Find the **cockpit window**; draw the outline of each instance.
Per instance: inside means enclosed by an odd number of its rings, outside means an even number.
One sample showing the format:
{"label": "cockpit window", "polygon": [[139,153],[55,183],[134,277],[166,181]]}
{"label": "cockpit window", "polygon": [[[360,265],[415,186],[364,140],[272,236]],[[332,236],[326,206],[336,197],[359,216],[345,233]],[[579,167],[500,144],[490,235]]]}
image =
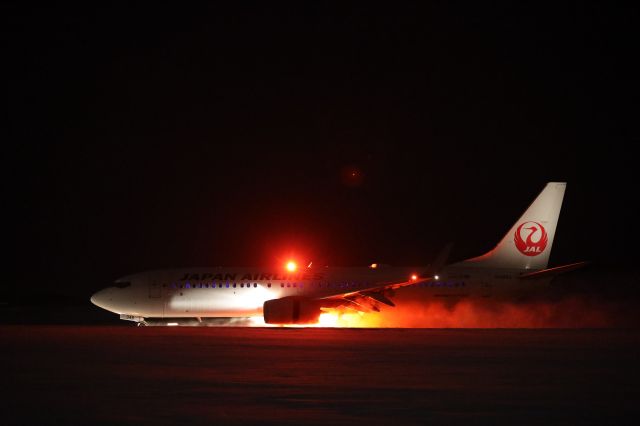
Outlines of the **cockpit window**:
{"label": "cockpit window", "polygon": [[131,286],[131,283],[129,282],[115,282],[114,285],[115,287],[120,288],[125,288]]}

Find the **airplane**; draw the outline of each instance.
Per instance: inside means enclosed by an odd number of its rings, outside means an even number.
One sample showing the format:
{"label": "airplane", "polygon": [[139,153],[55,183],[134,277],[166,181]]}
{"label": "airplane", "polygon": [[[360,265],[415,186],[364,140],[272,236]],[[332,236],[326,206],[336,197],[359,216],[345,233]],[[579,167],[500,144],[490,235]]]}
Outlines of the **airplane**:
{"label": "airplane", "polygon": [[112,286],[94,293],[90,301],[101,308],[120,315],[120,319],[144,325],[213,325],[261,316],[266,324],[292,325],[317,323],[323,310],[341,308],[362,312],[375,312],[395,305],[391,299],[405,288],[412,288],[427,297],[442,298],[490,298],[513,297],[548,285],[554,276],[583,266],[586,261],[547,269],[566,186],[566,182],[549,182],[525,212],[492,250],[480,256],[446,265],[451,245],[446,246],[431,265],[419,267],[395,267],[375,264],[365,267],[299,267],[291,260],[280,270],[252,267],[210,267],[149,271],[119,278]]}

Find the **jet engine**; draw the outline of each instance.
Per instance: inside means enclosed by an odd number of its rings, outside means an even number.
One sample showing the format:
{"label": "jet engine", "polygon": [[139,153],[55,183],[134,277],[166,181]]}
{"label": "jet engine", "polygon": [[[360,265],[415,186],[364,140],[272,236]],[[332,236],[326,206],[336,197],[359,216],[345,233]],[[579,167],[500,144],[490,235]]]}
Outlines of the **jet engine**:
{"label": "jet engine", "polygon": [[297,296],[289,296],[281,298],[269,300],[264,302],[263,309],[264,321],[268,324],[314,324],[318,322],[321,312],[319,303],[308,298]]}

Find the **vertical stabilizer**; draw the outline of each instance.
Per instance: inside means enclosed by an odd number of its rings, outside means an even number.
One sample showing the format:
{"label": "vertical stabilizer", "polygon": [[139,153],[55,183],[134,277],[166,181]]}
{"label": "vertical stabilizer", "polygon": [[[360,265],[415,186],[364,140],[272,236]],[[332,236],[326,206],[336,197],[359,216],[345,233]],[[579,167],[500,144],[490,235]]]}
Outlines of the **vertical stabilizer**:
{"label": "vertical stabilizer", "polygon": [[543,190],[520,218],[511,228],[494,249],[481,256],[463,261],[459,266],[469,266],[533,270],[546,269],[553,242],[566,186],[565,182],[549,182]]}

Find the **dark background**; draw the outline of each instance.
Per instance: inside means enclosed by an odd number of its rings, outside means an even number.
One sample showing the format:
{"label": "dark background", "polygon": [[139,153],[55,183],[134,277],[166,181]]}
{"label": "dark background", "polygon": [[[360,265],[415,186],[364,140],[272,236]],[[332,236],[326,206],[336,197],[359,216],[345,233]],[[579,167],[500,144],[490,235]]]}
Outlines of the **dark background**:
{"label": "dark background", "polygon": [[569,182],[551,259],[551,265],[589,259],[601,286],[611,288],[634,274],[638,241],[636,165],[638,79],[637,52],[638,8],[605,3],[565,5],[515,2],[470,5],[433,3],[426,6],[301,4],[185,7],[180,5],[50,7],[2,6],[4,82],[8,117],[3,147],[5,220],[10,277],[3,280],[2,303],[88,303],[89,295],[118,277],[148,269],[202,265],[276,265],[289,255],[317,264],[362,265],[375,261],[392,264],[427,264],[448,241],[456,243],[452,260],[478,255],[495,244],[549,180]]}

